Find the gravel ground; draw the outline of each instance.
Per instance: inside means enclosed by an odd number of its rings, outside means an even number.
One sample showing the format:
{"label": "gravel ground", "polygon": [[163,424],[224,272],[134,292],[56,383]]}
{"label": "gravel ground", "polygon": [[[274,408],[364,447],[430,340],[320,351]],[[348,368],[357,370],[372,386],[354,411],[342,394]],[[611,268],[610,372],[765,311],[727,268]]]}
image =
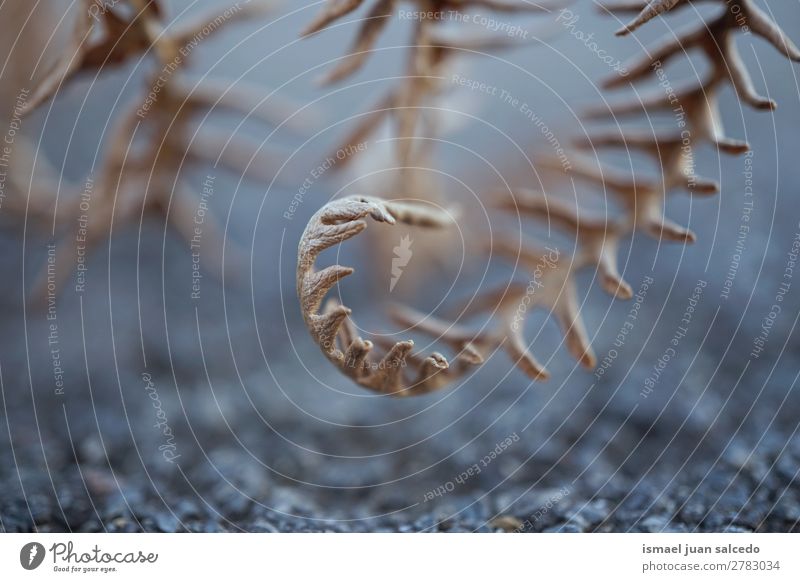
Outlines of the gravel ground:
{"label": "gravel ground", "polygon": [[[126,458],[121,451],[115,469],[90,457],[100,451],[96,443],[79,443],[77,453],[64,449],[60,458],[48,458],[48,468],[40,467],[41,451],[36,444],[14,448],[16,460],[4,442],[3,466],[20,468],[4,472],[0,492],[0,515],[3,532],[185,531],[198,532],[239,531],[264,532],[285,531],[405,531],[486,532],[490,531],[563,532],[685,531],[772,532],[797,531],[800,518],[797,440],[768,439],[758,450],[727,454],[712,467],[709,463],[693,462],[679,474],[659,470],[642,479],[616,472],[607,475],[593,468],[576,481],[573,470],[542,461],[528,463],[510,480],[498,486],[501,471],[485,471],[461,484],[454,479],[465,469],[452,462],[436,470],[456,486],[450,492],[427,501],[424,492],[409,508],[408,488],[378,487],[367,490],[322,491],[297,485],[252,467],[252,459],[229,444],[209,447],[206,452],[213,461],[187,456],[173,474],[125,470]],[[414,459],[406,459],[385,466],[384,478],[399,475]],[[503,462],[511,466],[520,461],[507,450]],[[432,492],[441,484],[426,478]]]}

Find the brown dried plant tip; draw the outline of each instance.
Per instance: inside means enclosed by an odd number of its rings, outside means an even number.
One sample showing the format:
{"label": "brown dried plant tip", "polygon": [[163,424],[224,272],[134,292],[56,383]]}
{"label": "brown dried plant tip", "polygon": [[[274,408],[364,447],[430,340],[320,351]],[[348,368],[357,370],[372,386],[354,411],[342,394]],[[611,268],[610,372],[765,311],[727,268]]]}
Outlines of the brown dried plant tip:
{"label": "brown dried plant tip", "polygon": [[690,3],[686,0],[618,0],[600,5],[600,9],[612,12],[627,13],[636,13],[637,15],[634,19],[616,32],[617,36],[623,36],[628,34],[647,22],[679,5],[685,5]]}
{"label": "brown dried plant tip", "polygon": [[372,358],[373,342],[359,336],[350,318],[351,310],[333,298],[328,299],[320,312],[325,296],[341,279],[353,273],[355,269],[336,264],[316,271],[315,264],[319,253],[357,235],[367,228],[366,216],[382,223],[392,225],[398,222],[426,228],[443,228],[452,224],[452,219],[447,213],[419,203],[396,202],[361,196],[351,196],[330,202],[320,209],[310,220],[301,238],[298,249],[297,291],[303,317],[310,334],[327,358],[345,375],[360,385],[377,393],[398,397],[422,395],[445,387],[477,362],[473,353],[466,349],[457,354],[452,367],[441,353],[435,352],[427,356],[412,353],[413,341],[401,341],[387,346],[383,355],[378,359]]}

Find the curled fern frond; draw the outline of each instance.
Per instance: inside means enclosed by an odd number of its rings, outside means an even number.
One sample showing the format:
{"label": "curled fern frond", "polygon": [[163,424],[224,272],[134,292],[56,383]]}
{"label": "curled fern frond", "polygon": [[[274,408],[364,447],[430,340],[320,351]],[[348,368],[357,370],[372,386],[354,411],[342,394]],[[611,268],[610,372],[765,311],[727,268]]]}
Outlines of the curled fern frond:
{"label": "curled fern frond", "polygon": [[413,353],[414,341],[407,340],[383,345],[383,353],[375,358],[373,341],[360,337],[350,318],[352,310],[332,298],[325,301],[329,291],[343,278],[352,274],[354,269],[336,264],[318,270],[314,264],[322,251],[357,236],[367,228],[366,217],[378,222],[392,225],[398,222],[424,228],[444,228],[452,223],[452,218],[446,213],[418,203],[392,202],[364,196],[351,196],[330,202],[321,208],[310,220],[301,238],[298,249],[297,278],[297,292],[304,321],[313,339],[327,358],[345,375],[361,386],[378,393],[398,397],[421,395],[443,388],[460,376],[470,366],[476,363],[474,355],[470,350],[459,350],[452,366],[442,354],[435,352],[425,356]]}

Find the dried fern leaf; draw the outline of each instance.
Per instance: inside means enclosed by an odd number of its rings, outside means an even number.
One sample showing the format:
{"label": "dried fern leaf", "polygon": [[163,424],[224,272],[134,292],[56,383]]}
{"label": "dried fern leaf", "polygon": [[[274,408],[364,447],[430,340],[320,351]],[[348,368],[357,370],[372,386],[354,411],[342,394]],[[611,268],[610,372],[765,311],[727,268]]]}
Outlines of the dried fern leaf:
{"label": "dried fern leaf", "polygon": [[445,357],[438,353],[423,356],[412,353],[413,341],[402,341],[386,346],[382,355],[373,356],[373,342],[359,337],[350,321],[351,310],[334,300],[326,301],[324,309],[320,309],[329,291],[343,278],[355,272],[352,268],[334,264],[319,270],[315,266],[317,258],[322,251],[358,235],[367,228],[366,217],[391,225],[399,223],[429,228],[445,228],[453,221],[447,214],[420,204],[393,202],[362,196],[352,196],[329,202],[311,218],[301,238],[298,248],[297,291],[303,317],[311,336],[327,358],[345,375],[363,387],[382,394],[398,397],[421,395],[448,385],[462,373],[468,364],[474,364],[474,355],[470,353],[456,355],[456,367],[451,367]]}
{"label": "dried fern leaf", "polygon": [[[161,219],[190,244],[195,233],[198,202],[182,182],[182,169],[189,163],[211,158],[234,171],[241,171],[253,157],[254,147],[238,138],[225,140],[223,145],[218,136],[196,134],[190,123],[198,113],[208,108],[208,86],[201,87],[199,96],[194,95],[192,86],[181,76],[190,59],[181,57],[163,80],[157,70],[148,80],[147,91],[159,82],[160,89],[155,99],[147,92],[124,112],[110,135],[105,158],[94,187],[88,217],[87,236],[82,253],[88,254],[121,225],[140,223],[143,216],[154,216]],[[235,9],[218,10],[178,29],[177,33],[165,31],[155,19],[160,13],[151,9],[147,0],[129,0],[141,7],[140,17],[132,20],[131,25],[139,28],[138,36],[148,39],[162,59],[168,56],[191,31],[210,26],[204,40],[221,29],[223,24],[263,10],[264,3],[256,2]],[[215,261],[221,261],[223,247],[228,249],[224,266],[226,272],[235,275],[240,260],[233,245],[227,244],[220,228],[210,216],[204,216],[202,264],[212,275],[221,276],[221,269],[214,266]],[[55,286],[59,290],[76,265],[77,251],[73,233],[66,233],[59,246],[58,270],[55,276]],[[78,217],[78,207],[73,202],[62,213],[65,223],[75,225]],[[43,273],[34,287],[33,297],[44,297],[48,281]],[[252,169],[262,171],[259,179],[271,179],[274,174],[264,174],[269,169],[276,170],[277,165],[251,164]]]}

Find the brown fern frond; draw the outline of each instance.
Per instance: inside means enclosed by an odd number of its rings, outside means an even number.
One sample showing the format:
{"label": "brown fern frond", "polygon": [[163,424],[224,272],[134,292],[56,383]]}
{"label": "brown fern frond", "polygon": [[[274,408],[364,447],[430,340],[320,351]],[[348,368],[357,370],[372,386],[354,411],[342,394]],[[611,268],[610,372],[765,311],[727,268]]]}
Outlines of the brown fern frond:
{"label": "brown fern frond", "polygon": [[[750,0],[730,0],[722,3],[721,12],[707,22],[702,21],[667,38],[627,67],[629,75],[612,79],[605,83],[605,87],[617,87],[628,81],[633,82],[655,74],[661,81],[658,92],[644,97],[614,104],[605,109],[595,108],[586,113],[588,117],[594,118],[642,113],[671,112],[682,131],[669,137],[624,131],[614,134],[607,133],[586,138],[581,145],[588,147],[636,148],[657,160],[662,176],[664,193],[675,188],[686,189],[693,193],[712,194],[719,190],[717,182],[698,178],[694,170],[694,153],[696,145],[706,142],[729,154],[740,154],[749,150],[749,144],[725,136],[719,109],[719,87],[728,82],[734,89],[739,99],[757,109],[775,109],[776,103],[758,93],[736,47],[736,31],[749,30],[769,41],[780,53],[793,60],[800,60],[800,51],[774,22]],[[662,68],[667,62],[693,49],[702,51],[712,68],[703,81],[673,89]],[[646,3],[619,2],[603,6],[610,11],[640,11],[638,17],[619,32],[624,35],[664,11],[689,5],[688,1],[654,0]],[[647,200],[637,221],[643,219],[647,229],[654,231],[660,214],[656,209],[663,194],[648,188],[630,189],[623,195],[630,200]],[[694,237],[687,231],[665,222],[668,228],[662,231],[679,240],[684,236]],[[615,186],[606,180],[605,185]]]}
{"label": "brown fern frond", "polygon": [[317,271],[315,263],[320,253],[357,235],[367,228],[366,217],[390,225],[400,223],[427,228],[445,228],[453,222],[448,214],[421,204],[388,201],[364,196],[351,196],[330,202],[321,208],[309,221],[298,245],[297,290],[303,318],[312,338],[326,356],[343,374],[362,386],[378,393],[399,397],[419,395],[440,389],[453,381],[475,362],[474,353],[464,350],[455,357],[456,365],[451,367],[446,358],[437,352],[424,356],[412,353],[413,341],[401,341],[389,345],[379,357],[373,357],[373,342],[360,337],[349,319],[352,311],[334,299],[323,303],[330,290],[343,278],[353,273],[354,269],[335,264]]}
{"label": "brown fern frond", "polygon": [[132,4],[138,12],[128,19],[118,15],[114,7],[103,8],[100,16],[101,32],[101,38],[87,45],[83,51],[77,72],[87,72],[124,63],[134,56],[144,54],[151,46],[151,40],[144,27],[135,21],[140,20],[158,20],[164,15],[157,2],[143,3],[132,0],[128,0],[128,4]]}
{"label": "brown fern frond", "polygon": [[[571,174],[598,186],[610,188],[617,194],[626,210],[625,220],[621,221],[585,213],[561,200],[526,189],[518,189],[494,195],[499,210],[534,219],[574,239],[577,248],[567,261],[557,248],[544,247],[525,239],[520,241],[501,236],[487,243],[487,251],[507,260],[510,264],[521,265],[530,278],[529,283],[514,282],[476,295],[459,313],[459,321],[451,323],[407,309],[396,310],[394,317],[400,323],[449,345],[456,351],[474,354],[476,362],[481,362],[494,350],[504,350],[519,369],[534,380],[546,380],[550,374],[530,351],[524,332],[525,319],[534,309],[545,310],[560,324],[569,353],[585,368],[593,368],[596,362],[580,312],[577,296],[576,274],[587,268],[594,271],[602,288],[611,296],[629,300],[633,295],[631,287],[620,275],[617,256],[621,239],[634,228],[641,228],[653,236],[685,241],[693,240],[693,234],[663,218],[663,191],[655,182],[643,186],[621,172],[615,172],[596,166],[581,156],[572,156]],[[491,318],[487,328],[472,331],[460,322],[481,314],[489,314]],[[553,168],[564,169],[560,162],[547,161]]]}
{"label": "brown fern frond", "polygon": [[[675,240],[693,241],[695,234],[664,219],[661,209],[667,192],[677,188],[700,194],[714,194],[720,189],[715,181],[696,177],[694,169],[694,152],[697,145],[706,141],[728,154],[740,154],[749,150],[749,144],[725,136],[719,109],[719,87],[728,82],[734,89],[739,99],[757,109],[775,109],[775,102],[758,94],[736,47],[736,32],[748,29],[768,40],[780,53],[793,60],[800,60],[800,51],[773,21],[750,0],[727,0],[721,3],[721,12],[707,22],[701,21],[669,37],[626,68],[630,74],[610,79],[604,86],[611,88],[656,74],[661,81],[659,92],[602,108],[595,108],[586,115],[594,118],[638,113],[671,112],[682,131],[668,135],[625,131],[590,136],[581,142],[582,147],[634,148],[647,154],[655,160],[662,177],[661,185],[616,175],[604,176],[596,169],[582,163],[576,174],[617,192],[638,226],[654,235],[659,232]],[[704,80],[673,89],[662,68],[667,62],[694,49],[702,51],[712,68]],[[689,1],[654,0],[646,3],[618,2],[604,6],[610,11],[641,11],[636,19],[620,32],[627,33],[664,11],[689,5]]]}
{"label": "brown fern frond", "polygon": [[[404,75],[380,97],[375,105],[360,117],[354,129],[332,149],[325,159],[335,159],[334,171],[339,172],[355,163],[379,163],[378,169],[391,169],[390,191],[399,196],[443,202],[447,195],[445,188],[427,186],[434,178],[429,170],[435,168],[436,147],[441,137],[440,133],[446,122],[445,101],[455,86],[450,80],[455,59],[461,55],[473,55],[524,46],[531,42],[540,42],[537,35],[522,39],[507,35],[476,34],[472,32],[450,33],[439,22],[446,14],[435,17],[425,16],[415,19]],[[506,12],[542,12],[562,3],[543,6],[529,3],[420,0],[412,5],[426,15],[448,10],[468,10],[481,7]],[[426,247],[416,273],[426,273],[429,269],[439,271],[448,264],[435,250],[453,242],[453,231],[419,233],[417,248]],[[384,127],[387,121],[389,126],[393,159],[385,158],[371,149],[366,158],[361,154],[374,131]],[[352,65],[361,66],[371,50],[364,45],[352,55],[346,58],[331,73],[337,80],[355,71]],[[393,13],[388,10],[388,5],[379,2],[372,5],[372,17],[361,23],[360,39],[367,39],[367,31],[377,30],[374,16],[380,14],[380,22],[387,21]],[[379,194],[388,188],[383,182],[369,193]],[[370,248],[381,249],[387,241],[378,238]],[[370,35],[369,42],[374,43],[376,38]]]}
{"label": "brown fern frond", "polygon": [[[211,161],[236,172],[261,172],[257,179],[271,179],[279,165],[264,162],[247,165],[261,146],[247,144],[240,138],[228,138],[196,132],[192,126],[194,117],[219,103],[239,111],[248,107],[240,95],[219,94],[213,85],[202,83],[198,90],[181,76],[189,61],[188,53],[150,76],[145,94],[126,110],[110,136],[106,156],[93,189],[86,227],[87,237],[82,251],[87,254],[110,235],[114,226],[139,223],[143,216],[159,216],[191,246],[196,233],[196,216],[199,202],[182,182],[182,170],[188,164]],[[221,229],[209,214],[203,216],[201,264],[213,274],[222,275],[214,261],[221,258],[225,241]],[[155,14],[142,9],[143,18],[134,20],[132,25],[140,27],[140,34],[148,38],[153,45],[167,47],[156,51],[161,58],[168,58],[185,36],[166,32],[153,20]],[[57,288],[68,278],[77,261],[76,245],[66,240],[60,246],[55,284]],[[204,16],[198,21],[208,27],[201,40],[209,37],[234,17],[230,10],[214,12],[219,16]],[[77,196],[63,210],[64,222],[75,224],[78,217]],[[43,274],[35,287],[34,296],[44,297],[48,282]],[[233,250],[223,266],[233,275],[238,260]],[[238,7],[234,12],[262,10],[255,2],[253,8]],[[200,25],[196,22],[183,28],[187,32],[195,29]],[[146,0],[130,0],[141,3]]]}
{"label": "brown fern frond", "polygon": [[[732,0],[724,6],[721,14],[707,22],[701,22],[676,33],[649,50],[645,57],[638,59],[626,66],[630,75],[613,77],[605,83],[608,88],[620,86],[628,81],[634,81],[655,73],[666,62],[695,48],[704,52],[712,68],[712,79],[725,80],[731,84],[742,101],[757,109],[773,109],[777,106],[772,100],[759,95],[736,46],[735,33],[745,27],[769,42],[790,60],[800,61],[800,50],[767,15],[750,0]],[[737,9],[731,9],[734,4]]]}

